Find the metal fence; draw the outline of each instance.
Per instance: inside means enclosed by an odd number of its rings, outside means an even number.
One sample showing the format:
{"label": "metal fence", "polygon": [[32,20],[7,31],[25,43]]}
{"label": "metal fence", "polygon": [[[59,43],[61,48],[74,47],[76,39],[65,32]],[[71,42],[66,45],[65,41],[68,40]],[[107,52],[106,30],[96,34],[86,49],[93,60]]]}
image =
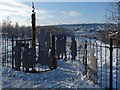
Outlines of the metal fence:
{"label": "metal fence", "polygon": [[[120,88],[120,48],[118,45],[114,45],[114,39],[111,39],[109,44],[108,42],[108,44],[98,40],[84,37],[75,37],[74,39],[76,42],[76,50],[77,55],[75,55],[75,59],[71,53],[72,51],[71,49],[73,36],[66,36],[66,40],[65,37],[65,35],[62,36],[65,40],[65,42],[62,41],[62,44],[58,47],[57,40],[62,37],[60,36],[62,35],[55,34],[57,35],[52,35],[51,33],[45,32],[39,32],[37,36],[36,50],[35,57],[33,56],[31,56],[35,54],[34,53],[30,53],[31,43],[31,39],[19,38],[5,34],[2,35],[2,55],[3,53],[2,62],[3,66],[8,66],[18,70],[26,71],[27,69],[24,70],[24,63],[23,61],[16,63],[15,60],[16,59],[19,61],[18,58],[18,57],[22,60],[25,58],[29,60],[29,64],[33,63],[32,64],[31,70],[32,70],[36,69],[39,73],[39,71],[43,71],[50,70],[57,67],[57,63],[56,58],[59,59],[69,60],[71,59],[78,60],[82,61],[84,66],[83,75],[86,75],[87,78],[91,80],[95,83],[100,85],[101,87],[106,88],[116,88],[116,89]],[[21,48],[17,50],[19,51],[20,49],[21,51],[20,55],[22,56],[16,56],[15,55],[15,48],[17,45],[18,43],[20,47]],[[57,49],[61,47],[63,48],[65,45],[65,52],[64,50],[62,51],[60,50],[61,53],[58,53],[60,51]],[[93,74],[96,77],[91,77],[89,76]],[[30,61],[31,57],[35,62]],[[15,68],[17,64],[19,68]],[[41,33],[45,33],[43,34],[41,36]],[[29,48],[25,48],[28,47],[29,44]],[[60,55],[60,57],[57,56]],[[52,66],[51,64],[52,62]],[[19,65],[20,63],[20,67]]]}
{"label": "metal fence", "polygon": [[[118,45],[114,45],[115,39],[113,39],[111,38],[108,44],[105,43],[99,40],[88,38],[87,37],[84,41],[84,45],[83,42],[79,41],[79,45],[83,46],[84,47],[77,51],[81,51],[84,52],[82,56],[80,57],[83,57],[84,70],[83,74],[86,75],[87,78],[92,80],[95,84],[95,77],[94,79],[88,78],[88,77],[92,74],[88,75],[89,71],[89,67],[90,69],[92,64],[94,66],[94,68],[92,66],[93,70],[95,68],[97,69],[97,76],[96,74],[97,80],[97,84],[98,84],[103,88],[110,88],[110,89],[114,88],[119,89],[120,87],[120,83],[119,85],[120,81],[120,47]],[[94,61],[94,64],[90,63],[93,61]],[[94,60],[95,58],[96,60],[96,61]],[[92,54],[93,52],[93,56]]]}
{"label": "metal fence", "polygon": [[12,36],[10,36],[7,34],[2,34],[1,37],[2,40],[1,41],[2,45],[1,43],[2,47],[2,62],[3,66],[7,66],[11,65],[12,55],[12,41],[11,43]]}

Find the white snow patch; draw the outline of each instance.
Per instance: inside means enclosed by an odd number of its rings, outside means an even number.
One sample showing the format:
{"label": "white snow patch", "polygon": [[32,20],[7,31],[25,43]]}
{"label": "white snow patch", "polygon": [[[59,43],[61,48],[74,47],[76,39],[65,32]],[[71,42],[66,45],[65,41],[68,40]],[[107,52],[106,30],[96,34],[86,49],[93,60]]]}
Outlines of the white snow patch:
{"label": "white snow patch", "polygon": [[27,73],[20,71],[16,71],[12,69],[11,69],[8,67],[3,67],[2,72],[3,76],[3,80],[2,83],[3,87],[8,88],[12,87],[13,88],[96,88],[100,87],[98,85],[94,85],[94,83],[91,83],[93,82],[87,80],[83,75],[82,77],[82,73],[83,67],[80,61],[77,60],[75,61],[68,60],[70,61],[59,60],[58,62],[58,66],[59,66],[57,69],[50,71],[38,73],[31,74],[33,73]]}

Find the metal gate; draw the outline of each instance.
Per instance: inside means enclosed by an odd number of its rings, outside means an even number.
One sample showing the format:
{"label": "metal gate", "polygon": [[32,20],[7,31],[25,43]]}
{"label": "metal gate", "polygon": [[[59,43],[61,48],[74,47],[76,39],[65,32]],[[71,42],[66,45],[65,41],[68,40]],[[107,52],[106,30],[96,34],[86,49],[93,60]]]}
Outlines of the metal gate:
{"label": "metal gate", "polygon": [[[55,69],[57,66],[55,55],[55,36],[53,35],[49,35],[50,39],[48,40],[51,40],[50,47],[48,48],[45,46],[41,46],[42,41],[38,41],[36,44],[37,51],[36,49],[35,53],[32,47],[32,39],[30,38],[20,38],[13,36],[11,36],[7,34],[2,34],[2,63],[3,66],[12,68],[19,71],[32,72],[38,72],[45,71],[53,69]],[[43,37],[44,39],[47,37]]]}

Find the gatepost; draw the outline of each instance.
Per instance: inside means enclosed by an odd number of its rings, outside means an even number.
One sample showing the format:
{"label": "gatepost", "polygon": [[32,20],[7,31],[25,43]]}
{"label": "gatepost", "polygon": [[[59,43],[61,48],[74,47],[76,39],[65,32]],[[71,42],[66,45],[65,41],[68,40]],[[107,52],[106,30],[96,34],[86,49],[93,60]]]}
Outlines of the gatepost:
{"label": "gatepost", "polygon": [[52,46],[51,53],[52,57],[51,55],[52,60],[51,58],[52,62],[53,69],[55,69],[57,68],[57,62],[55,54],[55,35],[52,35]]}
{"label": "gatepost", "polygon": [[113,84],[112,79],[112,69],[113,71],[112,66],[113,62],[112,64],[113,54],[113,40],[114,39],[110,38],[110,49],[109,47],[110,53],[110,85],[109,83],[110,87],[109,86],[110,90],[112,90],[112,82]]}

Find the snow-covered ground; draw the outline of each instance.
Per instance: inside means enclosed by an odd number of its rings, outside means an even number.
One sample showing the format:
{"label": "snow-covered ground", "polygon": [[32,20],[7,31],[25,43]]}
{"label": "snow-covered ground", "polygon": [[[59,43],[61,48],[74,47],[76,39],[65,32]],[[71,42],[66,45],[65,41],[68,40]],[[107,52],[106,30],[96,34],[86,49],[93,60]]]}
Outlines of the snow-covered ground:
{"label": "snow-covered ground", "polygon": [[[86,77],[82,75],[83,69],[83,64],[81,62],[83,61],[81,61],[77,59],[78,60],[68,60],[66,61],[62,60],[58,60],[58,65],[57,69],[51,71],[36,73],[27,73],[20,71],[16,71],[10,67],[4,67],[3,65],[1,72],[2,70],[2,83],[1,83],[3,88],[99,88],[99,86],[94,84],[94,83],[89,80],[88,81]],[[8,48],[10,51],[11,49],[11,43],[9,43]],[[8,56],[10,57],[9,55],[11,55],[10,53]],[[1,64],[0,66],[2,66]],[[69,53],[68,54],[69,56]]]}
{"label": "snow-covered ground", "polygon": [[2,87],[7,88],[99,88],[99,86],[94,84],[94,83],[89,80],[86,79],[85,76],[82,75],[83,67],[82,63],[80,62],[82,61],[75,60],[75,61],[70,60],[66,61],[62,60],[59,60],[58,63],[58,68],[54,70],[45,72],[35,73],[27,73],[20,71],[16,71],[8,67],[3,67],[2,70]]}

